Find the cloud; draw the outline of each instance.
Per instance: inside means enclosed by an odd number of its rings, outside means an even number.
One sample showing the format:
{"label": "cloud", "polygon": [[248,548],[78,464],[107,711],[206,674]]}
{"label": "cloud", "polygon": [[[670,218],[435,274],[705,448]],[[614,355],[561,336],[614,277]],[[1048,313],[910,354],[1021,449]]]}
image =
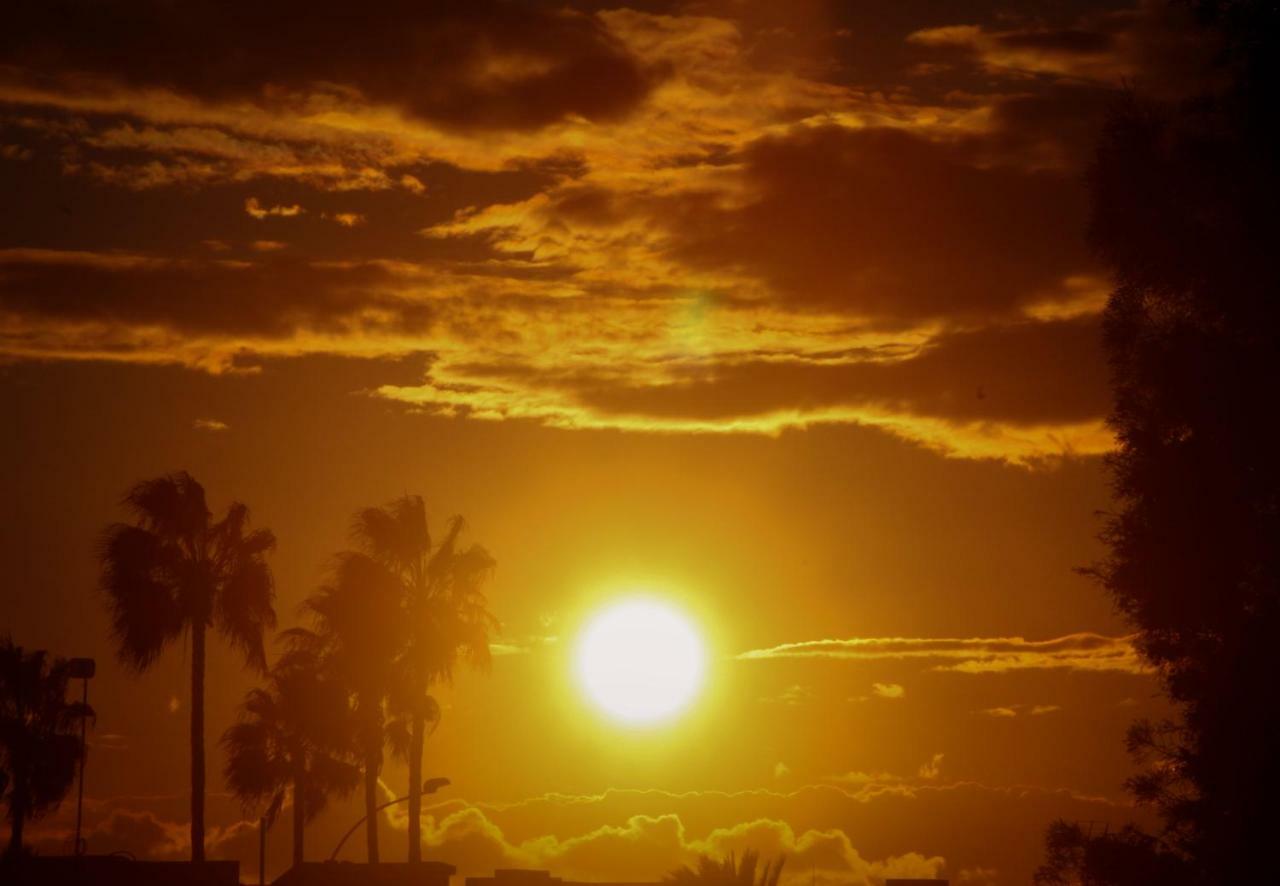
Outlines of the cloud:
{"label": "cloud", "polygon": [[349,228],[364,224],[367,220],[363,214],[351,212],[338,212],[323,215],[325,218],[331,220],[340,226]]}
{"label": "cloud", "polygon": [[775,695],[762,697],[758,701],[765,703],[793,706],[805,703],[813,699],[814,694],[811,688],[794,683]]}
{"label": "cloud", "polygon": [[305,213],[305,209],[297,204],[287,205],[263,206],[257,198],[251,197],[245,201],[245,210],[247,214],[258,220],[263,220],[269,217],[296,217]]}
{"label": "cloud", "polygon": [[[222,372],[256,356],[433,354],[420,381],[377,387],[376,394],[415,410],[479,421],[525,421],[562,429],[773,435],[822,425],[868,426],[951,457],[990,458],[1028,465],[1112,449],[1097,317],[1108,286],[1079,242],[1085,208],[1079,162],[1107,88],[1075,81],[936,100],[823,79],[830,71],[762,54],[749,14],[679,15],[616,9],[589,13],[512,4],[404,8],[393,34],[382,20],[341,28],[307,8],[308,37],[282,49],[269,35],[291,4],[233,21],[221,6],[203,2],[176,10],[144,2],[124,24],[88,8],[68,26],[34,6],[0,40],[0,98],[25,110],[9,127],[38,146],[56,180],[84,189],[81,178],[144,191],[150,205],[172,208],[180,195],[199,194],[204,260],[192,259],[182,243],[125,253],[117,242],[71,250],[11,250],[0,258],[0,347],[9,359],[95,359],[178,364]],[[235,71],[193,64],[192,40],[223,46],[243,36]],[[288,218],[290,237],[258,237],[262,226]],[[109,57],[96,48],[104,36],[119,36]],[[228,230],[224,216],[231,205],[242,226]]]}
{"label": "cloud", "polygon": [[1003,26],[951,25],[916,30],[906,38],[910,44],[953,53],[989,74],[1019,80],[1036,77],[1062,78],[1117,86],[1129,81],[1145,92],[1180,93],[1206,85],[1215,48],[1211,34],[1194,26],[1192,10],[1157,0],[1141,0],[1131,8],[1084,11],[1073,21],[1053,26],[1034,19],[1007,18]]}
{"label": "cloud", "polygon": [[[1102,423],[1108,399],[1096,317],[1088,316],[1045,322],[1027,321],[969,331],[942,332],[925,338],[845,332],[845,341],[824,334],[822,321],[815,318],[770,336],[770,315],[705,310],[698,321],[702,352],[680,354],[687,331],[651,326],[654,341],[645,341],[646,323],[675,324],[681,315],[669,309],[665,318],[652,318],[656,304],[623,305],[618,309],[637,313],[634,338],[607,345],[595,360],[581,352],[570,365],[554,365],[545,351],[495,363],[457,362],[447,355],[433,366],[423,385],[382,387],[379,394],[440,413],[493,420],[527,419],[558,428],[600,428],[695,433],[772,433],[822,424],[857,424],[879,428],[950,455],[1029,461],[1044,456],[1108,451],[1113,439]],[[757,338],[754,348],[738,338],[737,325],[753,320]]]}
{"label": "cloud", "polygon": [[872,686],[872,693],[877,697],[887,699],[902,699],[905,695],[905,690],[902,685],[894,683],[874,683]]}
{"label": "cloud", "polygon": [[979,165],[970,141],[937,140],[899,128],[798,127],[784,135],[764,137],[743,150],[746,197],[732,204],[691,196],[671,206],[674,254],[687,263],[710,269],[744,268],[763,277],[787,302],[806,306],[837,306],[849,315],[876,318],[988,317],[1012,310],[1093,265],[1083,245],[1085,194],[1074,174]]}
{"label": "cloud", "polygon": [[294,1],[233,9],[221,3],[205,1],[177,5],[140,1],[125,15],[92,3],[76,4],[75,14],[33,3],[14,12],[0,40],[0,61],[20,70],[34,67],[41,75],[86,76],[143,89],[171,91],[212,103],[250,103],[269,108],[323,96],[333,105],[357,97],[451,128],[493,130],[539,128],[573,115],[603,122],[628,113],[646,96],[661,72],[647,69],[609,34],[595,16],[525,4],[479,1],[439,6],[398,1],[375,16],[350,18],[339,3]]}
{"label": "cloud", "polygon": [[803,641],[743,652],[736,657],[740,660],[796,659],[828,659],[854,661],[917,659],[936,662],[932,670],[971,674],[994,673],[1030,669],[1062,669],[1082,671],[1112,671],[1135,674],[1149,674],[1149,669],[1141,660],[1130,637],[1108,637],[1091,633],[1077,633],[1046,640],[1029,640],[1019,637],[975,638],[858,638]]}
{"label": "cloud", "polygon": [[606,824],[573,836],[541,835],[513,842],[480,808],[468,807],[440,816],[427,815],[424,819],[424,842],[434,854],[448,858],[465,873],[486,872],[496,867],[548,868],[565,879],[633,881],[658,878],[705,855],[719,858],[753,849],[768,857],[785,856],[791,869],[784,881],[808,882],[814,872],[822,874],[824,882],[868,886],[889,877],[934,877],[946,867],[943,858],[910,852],[878,860],[865,859],[853,846],[847,834],[839,829],[809,829],[798,831],[786,822],[766,817],[713,828],[700,837],[690,833],[679,814],[631,815],[621,824]]}
{"label": "cloud", "polygon": [[1012,718],[1017,716],[1017,711],[1010,707],[995,707],[982,710],[982,713],[995,718]]}
{"label": "cloud", "polygon": [[[127,803],[153,801],[160,798],[120,798],[104,802],[85,798],[86,811],[92,815],[101,806],[100,816],[84,829],[83,838],[88,851],[95,854],[124,854],[141,859],[162,860],[186,859],[190,853],[190,831],[188,822],[171,820],[148,809],[131,808]],[[211,824],[206,831],[206,849],[212,857],[249,856],[257,844],[257,821],[233,821],[222,824]],[[61,820],[37,829],[34,834],[34,845],[47,853],[61,853],[74,838],[74,826],[69,809]]]}
{"label": "cloud", "polygon": [[[319,264],[280,256],[241,261],[166,258],[134,254],[23,249],[0,250],[0,316],[22,318],[22,325],[10,347],[39,348],[43,338],[49,351],[69,346],[71,350],[115,351],[118,359],[128,358],[130,347],[141,350],[167,332],[180,333],[188,346],[212,347],[230,338],[228,351],[240,350],[246,338],[287,338],[306,330],[354,335],[361,329],[420,330],[429,325],[432,311],[427,303],[414,299],[387,266],[371,263]],[[174,362],[184,360],[180,348],[162,350]],[[11,327],[0,326],[0,342]]]}
{"label": "cloud", "polygon": [[1060,706],[1051,704],[1013,704],[982,709],[979,713],[995,718],[1014,718],[1021,715],[1038,716],[1062,710]]}
{"label": "cloud", "polygon": [[215,432],[225,432],[231,428],[227,423],[217,419],[207,418],[197,418],[193,423],[193,429]]}

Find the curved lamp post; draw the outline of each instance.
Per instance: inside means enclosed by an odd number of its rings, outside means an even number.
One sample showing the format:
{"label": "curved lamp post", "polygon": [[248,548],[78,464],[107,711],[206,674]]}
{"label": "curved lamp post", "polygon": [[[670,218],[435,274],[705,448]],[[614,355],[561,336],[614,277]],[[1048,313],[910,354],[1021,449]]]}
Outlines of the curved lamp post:
{"label": "curved lamp post", "polygon": [[[447,786],[451,783],[448,778],[439,777],[427,779],[423,784],[418,795],[431,795],[441,788]],[[337,855],[348,838],[368,819],[368,814],[360,818],[341,838],[330,855],[328,861],[336,861]],[[413,795],[408,795],[387,801],[377,806],[374,811],[375,814],[388,807],[409,801]]]}

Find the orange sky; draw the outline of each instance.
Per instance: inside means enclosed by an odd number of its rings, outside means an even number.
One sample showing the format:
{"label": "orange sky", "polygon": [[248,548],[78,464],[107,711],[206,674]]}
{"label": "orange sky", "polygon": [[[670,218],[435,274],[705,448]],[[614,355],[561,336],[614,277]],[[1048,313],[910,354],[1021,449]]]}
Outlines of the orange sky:
{"label": "orange sky", "polygon": [[[20,644],[99,659],[87,804],[91,848],[166,857],[185,853],[186,677],[180,648],[139,679],[114,664],[93,563],[94,541],[130,482],[185,467],[222,503],[239,498],[282,540],[274,563],[283,625],[317,584],[356,507],[421,492],[436,520],[461,512],[500,563],[490,597],[505,626],[492,674],[459,678],[425,766],[454,780],[431,813],[428,854],[471,872],[528,865],[583,879],[656,877],[699,852],[786,852],[789,877],[862,885],[890,875],[945,875],[964,883],[1025,883],[1051,818],[1127,821],[1125,725],[1158,704],[1103,594],[1071,570],[1099,556],[1094,511],[1106,506],[1107,397],[1097,318],[1110,284],[1084,246],[1086,163],[1101,116],[1122,79],[1161,95],[1179,90],[1200,53],[1177,13],[1160,4],[984,2],[823,3],[766,3],[392,4],[356,18],[335,4],[183,4],[183,13],[24,10],[0,42],[0,388],[5,584],[0,624]],[[657,730],[623,730],[588,707],[569,680],[568,647],[591,607],[635,587],[670,594],[699,618],[713,650],[706,695],[681,719]],[[210,797],[210,855],[254,860],[257,840],[233,799]],[[214,740],[252,679],[221,649],[213,660],[207,705]],[[360,812],[355,798],[328,811],[308,832],[317,858]],[[51,847],[66,839],[67,807],[36,831]],[[384,846],[401,846],[404,820],[391,816]],[[273,869],[288,860],[284,830],[273,838]],[[400,793],[405,773],[390,765],[386,783]]]}

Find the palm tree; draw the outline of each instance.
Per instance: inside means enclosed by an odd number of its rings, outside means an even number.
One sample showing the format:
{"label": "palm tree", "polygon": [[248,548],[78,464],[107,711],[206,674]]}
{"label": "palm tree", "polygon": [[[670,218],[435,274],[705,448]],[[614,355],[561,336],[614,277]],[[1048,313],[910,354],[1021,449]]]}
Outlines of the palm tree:
{"label": "palm tree", "polygon": [[324,808],[331,795],[348,795],[359,781],[358,769],[342,759],[350,740],[345,693],[341,686],[322,675],[319,662],[306,653],[290,652],[269,673],[267,689],[255,688],[246,693],[239,721],[228,728],[221,739],[228,756],[224,772],[229,789],[248,807],[266,805],[263,817],[270,828],[289,794],[293,808],[293,865],[304,862],[304,826]]}
{"label": "palm tree", "polygon": [[111,525],[104,532],[100,547],[101,585],[107,596],[121,661],[140,672],[148,668],[169,644],[189,631],[191,639],[191,837],[193,862],[204,860],[205,749],[204,744],[204,681],[207,629],[216,628],[259,672],[266,669],[263,631],[275,627],[273,579],[264,556],[275,547],[275,536],[267,529],[250,530],[248,508],[234,502],[222,519],[215,522],[206,504],[204,488],[186,472],[137,483],[123,501],[136,523]]}
{"label": "palm tree", "polygon": [[11,832],[6,856],[15,858],[21,853],[25,823],[56,808],[73,783],[82,748],[77,728],[83,717],[93,717],[92,709],[80,702],[67,703],[68,662],[56,657],[51,663],[43,651],[28,652],[5,637],[0,643],[0,794],[7,806]]}
{"label": "palm tree", "polygon": [[772,864],[766,863],[756,876],[760,857],[754,850],[745,851],[739,864],[733,854],[719,862],[707,856],[700,857],[697,868],[684,866],[673,871],[664,878],[664,882],[673,886],[777,886],[785,857],[779,856]]}
{"label": "palm tree", "polygon": [[407,625],[405,644],[396,663],[403,680],[403,692],[393,702],[393,708],[407,719],[408,728],[409,808],[409,862],[421,861],[421,838],[420,823],[423,743],[435,708],[427,690],[435,680],[449,680],[460,656],[481,668],[489,665],[489,634],[497,625],[481,589],[494,567],[494,559],[480,545],[461,546],[460,537],[465,525],[460,517],[451,518],[444,539],[433,545],[421,496],[404,496],[383,507],[361,509],[353,520],[353,536],[369,555],[393,573],[399,581],[402,613]]}
{"label": "palm tree", "polygon": [[303,612],[311,617],[312,628],[293,628],[284,634],[292,649],[315,656],[326,673],[346,688],[350,698],[356,754],[363,772],[366,819],[367,860],[372,864],[379,861],[377,821],[378,781],[383,762],[383,748],[387,744],[393,723],[388,720],[387,701],[403,693],[396,659],[408,636],[401,608],[401,588],[398,578],[386,566],[361,553],[345,552],[336,556],[329,581],[303,603]]}

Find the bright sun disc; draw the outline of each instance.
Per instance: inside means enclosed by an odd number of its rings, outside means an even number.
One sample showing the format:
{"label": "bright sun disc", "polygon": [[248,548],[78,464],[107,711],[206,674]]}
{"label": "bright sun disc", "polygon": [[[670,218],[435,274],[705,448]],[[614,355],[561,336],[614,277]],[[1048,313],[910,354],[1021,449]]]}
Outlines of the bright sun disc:
{"label": "bright sun disc", "polygon": [[582,632],[577,648],[575,665],[578,678],[590,699],[607,713],[620,720],[632,723],[651,723],[668,718],[686,707],[693,699],[702,685],[705,662],[703,645],[690,620],[673,607],[655,600],[633,599],[611,605],[593,617]]}

